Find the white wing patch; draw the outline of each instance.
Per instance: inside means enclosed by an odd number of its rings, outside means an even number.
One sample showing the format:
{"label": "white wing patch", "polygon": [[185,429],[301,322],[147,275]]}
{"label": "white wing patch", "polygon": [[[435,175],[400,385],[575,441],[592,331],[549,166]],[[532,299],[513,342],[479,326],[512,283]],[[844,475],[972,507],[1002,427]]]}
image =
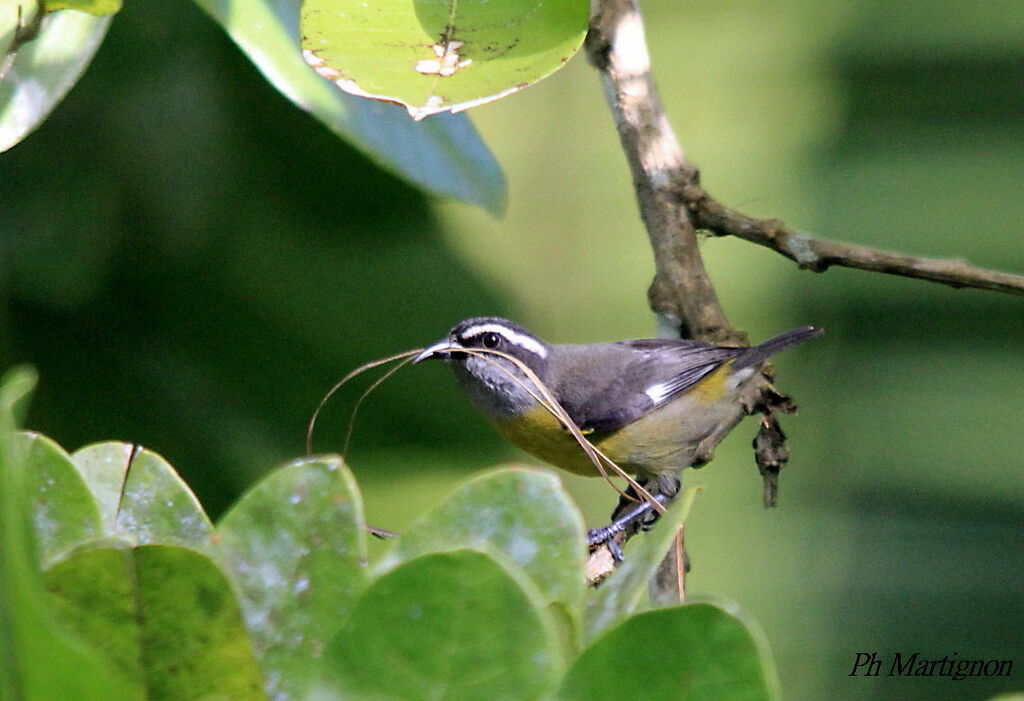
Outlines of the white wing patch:
{"label": "white wing patch", "polygon": [[672,386],[670,382],[666,382],[653,385],[649,387],[645,390],[645,394],[649,397],[654,404],[658,404],[664,400],[672,391]]}
{"label": "white wing patch", "polygon": [[[721,363],[716,362],[695,366],[666,381],[649,386],[644,392],[651,400],[653,404],[657,405],[676,396],[680,393],[688,391],[720,367]],[[754,373],[751,367],[747,373],[745,368],[732,374],[730,380],[734,383],[733,388]]]}
{"label": "white wing patch", "polygon": [[485,333],[495,333],[501,336],[509,342],[530,351],[543,358],[547,358],[548,352],[544,345],[536,339],[531,336],[520,333],[499,324],[480,324],[461,331],[460,335],[465,338],[470,338]]}

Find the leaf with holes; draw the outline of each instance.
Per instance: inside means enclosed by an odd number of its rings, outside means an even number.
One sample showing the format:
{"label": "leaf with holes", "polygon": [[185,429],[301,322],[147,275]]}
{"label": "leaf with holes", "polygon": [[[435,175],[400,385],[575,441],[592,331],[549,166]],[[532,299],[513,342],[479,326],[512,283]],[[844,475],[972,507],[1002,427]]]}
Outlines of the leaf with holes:
{"label": "leaf with holes", "polygon": [[579,49],[587,28],[589,4],[584,0],[308,0],[303,4],[301,29],[304,57],[320,74],[351,94],[402,104],[416,120],[444,111],[454,112],[496,100],[539,81],[561,67]]}

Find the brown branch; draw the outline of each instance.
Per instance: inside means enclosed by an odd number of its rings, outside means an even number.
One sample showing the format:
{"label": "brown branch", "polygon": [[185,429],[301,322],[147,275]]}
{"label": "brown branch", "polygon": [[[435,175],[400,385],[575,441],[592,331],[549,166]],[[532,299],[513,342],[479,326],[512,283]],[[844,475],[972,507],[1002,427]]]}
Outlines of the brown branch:
{"label": "brown branch", "polygon": [[[685,193],[697,193],[702,204],[712,202],[698,186],[698,171],[686,162],[660,101],[651,72],[637,0],[593,0],[590,26],[585,45],[589,60],[598,69],[626,158],[630,167],[637,202],[654,255],[656,273],[647,296],[664,332],[726,345],[746,345],[746,335],[729,324],[706,272],[698,246],[696,230],[707,224],[694,218],[693,209],[703,213],[707,208],[689,208]],[[715,447],[744,416],[757,410],[770,416],[773,410],[792,410],[791,402],[772,387],[767,371],[745,389],[746,393],[736,404],[734,414],[723,420],[718,430],[699,446],[698,465],[710,460]],[[654,582],[655,589],[681,596],[679,562],[683,558],[668,556]],[[595,570],[606,571],[610,559],[601,547],[590,555]],[[762,453],[780,456],[786,452],[783,444]],[[765,477],[765,489],[774,488]]]}
{"label": "brown branch", "polygon": [[695,230],[702,229],[718,236],[732,236],[767,247],[789,258],[805,269],[822,273],[833,265],[941,283],[956,288],[972,288],[1024,295],[1024,276],[979,268],[964,261],[916,257],[814,237],[796,231],[777,220],[752,218],[722,205],[700,186],[698,170],[686,161],[662,107],[654,84],[645,43],[643,25],[636,0],[592,0],[593,11],[586,43],[589,60],[600,72],[606,95],[632,174],[636,196],[655,256],[656,275],[649,292],[650,304],[662,322],[676,326],[684,336],[724,343],[745,343],[745,335],[729,326],[706,273],[697,248]]}
{"label": "brown branch", "polygon": [[958,288],[970,288],[1024,295],[1024,276],[1000,272],[976,267],[962,260],[914,257],[858,245],[816,238],[790,229],[780,221],[752,218],[723,206],[706,193],[699,184],[697,171],[690,168],[691,179],[682,190],[682,198],[697,227],[719,236],[730,235],[772,249],[796,262],[801,268],[822,273],[833,265],[930,281]]}
{"label": "brown branch", "polygon": [[586,45],[589,60],[599,70],[605,92],[632,174],[635,194],[654,254],[656,274],[649,291],[649,300],[662,325],[672,327],[684,336],[722,343],[742,344],[746,338],[728,323],[706,272],[697,244],[696,228],[686,207],[681,206],[679,194],[697,173],[684,161],[682,151],[665,115],[652,77],[644,37],[643,23],[634,0],[595,0]]}
{"label": "brown branch", "polygon": [[[696,230],[705,230],[719,236],[730,235],[770,248],[795,261],[800,267],[821,273],[834,265],[942,283],[957,288],[977,288],[1024,295],[1024,277],[975,267],[963,261],[920,258],[816,238],[795,231],[776,220],[755,219],[725,207],[706,193],[699,182],[699,171],[686,161],[659,99],[650,68],[638,0],[591,0],[591,21],[585,45],[590,62],[597,68],[631,172],[637,202],[654,254],[656,274],[647,296],[663,330],[726,345],[746,344],[746,335],[729,325],[706,272],[697,245]],[[764,480],[765,505],[775,504],[778,473],[789,457],[775,414],[795,411],[795,406],[772,386],[768,367],[744,396],[733,420],[728,420],[700,446],[700,459],[708,461],[716,445],[748,413],[763,413],[761,429],[754,441],[756,462]]]}

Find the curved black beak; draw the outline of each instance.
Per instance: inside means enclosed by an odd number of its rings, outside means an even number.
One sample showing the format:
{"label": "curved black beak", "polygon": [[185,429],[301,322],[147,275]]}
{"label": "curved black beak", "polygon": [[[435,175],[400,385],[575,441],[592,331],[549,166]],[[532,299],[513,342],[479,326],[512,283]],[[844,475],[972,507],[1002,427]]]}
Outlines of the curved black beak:
{"label": "curved black beak", "polygon": [[448,339],[444,339],[424,349],[423,351],[413,358],[412,363],[418,363],[424,360],[431,359],[446,359],[450,358],[453,351],[459,349],[458,345]]}

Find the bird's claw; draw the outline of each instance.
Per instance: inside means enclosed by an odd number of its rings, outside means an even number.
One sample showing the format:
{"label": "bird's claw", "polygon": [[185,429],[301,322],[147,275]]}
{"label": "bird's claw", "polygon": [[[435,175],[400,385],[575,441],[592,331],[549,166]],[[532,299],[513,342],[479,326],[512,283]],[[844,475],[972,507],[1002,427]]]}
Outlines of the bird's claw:
{"label": "bird's claw", "polygon": [[618,533],[623,532],[624,528],[619,524],[613,523],[609,525],[599,528],[589,530],[587,537],[587,545],[590,550],[594,550],[603,545],[607,547],[615,562],[622,562],[624,558],[621,548],[615,537]]}

